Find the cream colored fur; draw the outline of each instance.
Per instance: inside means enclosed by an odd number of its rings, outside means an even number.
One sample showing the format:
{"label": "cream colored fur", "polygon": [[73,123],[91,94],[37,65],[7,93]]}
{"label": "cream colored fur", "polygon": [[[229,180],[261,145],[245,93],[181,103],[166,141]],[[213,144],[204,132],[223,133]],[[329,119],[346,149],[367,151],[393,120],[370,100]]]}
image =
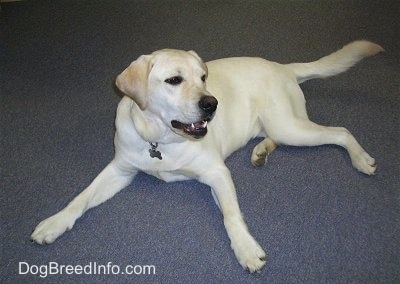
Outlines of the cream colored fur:
{"label": "cream colored fur", "polygon": [[[215,200],[221,211],[233,251],[242,267],[252,272],[260,270],[266,262],[266,254],[250,233],[242,217],[230,172],[224,162],[225,158],[257,135],[266,138],[254,148],[251,160],[254,165],[260,166],[264,164],[268,155],[280,144],[303,146],[312,146],[326,144],[338,144],[347,150],[356,169],[368,175],[375,174],[375,161],[359,144],[346,128],[322,126],[309,121],[305,106],[305,98],[298,84],[309,79],[328,77],[344,71],[363,58],[382,51],[381,46],[365,41],[356,41],[336,52],[312,63],[295,63],[284,65],[258,58],[227,58],[204,63],[196,53],[177,50],[163,50],[140,57],[118,76],[116,84],[125,95],[119,104],[116,118],[115,157],[85,190],[69,203],[67,207],[39,224],[31,236],[32,240],[41,244],[51,243],[67,230],[72,228],[79,217],[87,210],[104,202],[130,183],[138,171],[143,171],[166,181],[196,179],[210,186]],[[198,102],[205,97],[218,99],[217,111],[206,117]],[[156,150],[162,155],[162,159],[153,158],[149,155],[150,143],[157,144]],[[194,138],[190,131],[208,131],[205,136]],[[175,85],[171,84],[172,79],[180,83]],[[206,129],[204,120],[210,120]],[[173,125],[185,125],[180,128]]]}

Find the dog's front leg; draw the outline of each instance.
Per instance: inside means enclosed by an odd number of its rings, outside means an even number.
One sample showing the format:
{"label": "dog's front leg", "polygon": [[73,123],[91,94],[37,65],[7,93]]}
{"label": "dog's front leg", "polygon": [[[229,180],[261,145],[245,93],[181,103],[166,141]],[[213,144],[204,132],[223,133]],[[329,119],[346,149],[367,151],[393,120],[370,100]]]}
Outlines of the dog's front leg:
{"label": "dog's front leg", "polygon": [[231,246],[239,262],[244,269],[247,269],[251,272],[259,271],[266,264],[266,254],[254,238],[250,234],[244,221],[241,213],[237,199],[235,188],[228,168],[224,165],[219,167],[217,169],[213,167],[212,169],[200,177],[200,181],[211,186],[213,196],[223,215],[225,228],[231,241]]}
{"label": "dog's front leg", "polygon": [[40,244],[47,244],[51,243],[68,229],[68,230],[72,228],[76,220],[84,214],[87,210],[100,204],[110,198],[130,183],[137,171],[133,171],[127,172],[120,169],[114,161],[113,161],[100,173],[88,187],[77,196],[62,210],[56,214],[44,220],[38,224],[31,236],[32,241],[34,241]]}

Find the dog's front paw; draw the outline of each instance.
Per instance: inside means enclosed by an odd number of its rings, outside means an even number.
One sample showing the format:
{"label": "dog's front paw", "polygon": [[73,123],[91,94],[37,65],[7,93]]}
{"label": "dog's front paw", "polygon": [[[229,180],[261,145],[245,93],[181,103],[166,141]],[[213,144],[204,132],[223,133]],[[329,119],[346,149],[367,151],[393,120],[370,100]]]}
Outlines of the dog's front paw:
{"label": "dog's front paw", "polygon": [[67,230],[71,229],[74,225],[74,221],[65,212],[60,212],[46,219],[39,223],[33,232],[31,236],[31,240],[39,244],[49,244],[53,242],[62,234]]}
{"label": "dog's front paw", "polygon": [[242,267],[252,273],[260,271],[266,263],[266,254],[261,247],[251,235],[247,235],[239,238],[234,242],[232,242],[232,248],[238,260]]}

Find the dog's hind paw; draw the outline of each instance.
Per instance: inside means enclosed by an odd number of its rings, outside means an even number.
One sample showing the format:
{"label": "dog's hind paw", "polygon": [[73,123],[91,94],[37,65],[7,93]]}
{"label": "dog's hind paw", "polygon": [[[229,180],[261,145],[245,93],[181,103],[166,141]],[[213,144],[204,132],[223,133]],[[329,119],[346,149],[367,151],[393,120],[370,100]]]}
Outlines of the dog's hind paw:
{"label": "dog's hind paw", "polygon": [[361,172],[368,175],[374,175],[376,170],[376,166],[375,159],[370,156],[367,152],[363,152],[360,154],[354,155],[350,155],[351,157],[352,163],[355,168]]}
{"label": "dog's hind paw", "polygon": [[255,147],[252,152],[251,161],[253,165],[259,167],[264,165],[267,161],[267,156],[275,149],[276,149],[277,145],[275,142],[268,138],[266,138],[257,145]]}
{"label": "dog's hind paw", "polygon": [[264,166],[267,160],[267,152],[264,152],[260,153],[253,153],[252,158],[251,156],[251,161],[254,166],[259,167]]}

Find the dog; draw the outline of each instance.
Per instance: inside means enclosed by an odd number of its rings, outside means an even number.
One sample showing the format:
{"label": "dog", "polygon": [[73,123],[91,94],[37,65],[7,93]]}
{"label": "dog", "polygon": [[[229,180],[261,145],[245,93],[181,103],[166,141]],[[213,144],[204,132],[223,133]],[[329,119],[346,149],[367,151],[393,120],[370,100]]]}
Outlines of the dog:
{"label": "dog", "polygon": [[304,95],[298,84],[310,79],[333,76],[345,71],[365,57],[372,56],[384,50],[375,43],[363,40],[350,43],[339,50],[314,62],[281,64],[259,58],[241,57],[220,59],[206,63],[193,51],[166,49],[157,51],[149,55],[143,55],[129,65],[116,79],[116,86],[124,94],[118,106],[116,116],[115,157],[85,190],[84,190],[61,211],[38,224],[31,236],[32,241],[42,244],[49,244],[74,225],[77,219],[86,211],[104,202],[128,185],[140,170],[168,182],[195,179],[211,187],[212,195],[223,216],[223,221],[235,255],[241,266],[251,272],[259,271],[266,264],[266,254],[250,233],[242,217],[230,172],[224,162],[227,157],[255,137],[265,138],[254,148],[250,160],[254,166],[264,166],[270,153],[280,144],[298,146],[313,146],[325,144],[334,144],[344,147],[349,153],[353,166],[359,171],[367,175],[374,175],[376,168],[375,161],[360,145],[346,128],[321,126],[310,121],[307,115]]}

